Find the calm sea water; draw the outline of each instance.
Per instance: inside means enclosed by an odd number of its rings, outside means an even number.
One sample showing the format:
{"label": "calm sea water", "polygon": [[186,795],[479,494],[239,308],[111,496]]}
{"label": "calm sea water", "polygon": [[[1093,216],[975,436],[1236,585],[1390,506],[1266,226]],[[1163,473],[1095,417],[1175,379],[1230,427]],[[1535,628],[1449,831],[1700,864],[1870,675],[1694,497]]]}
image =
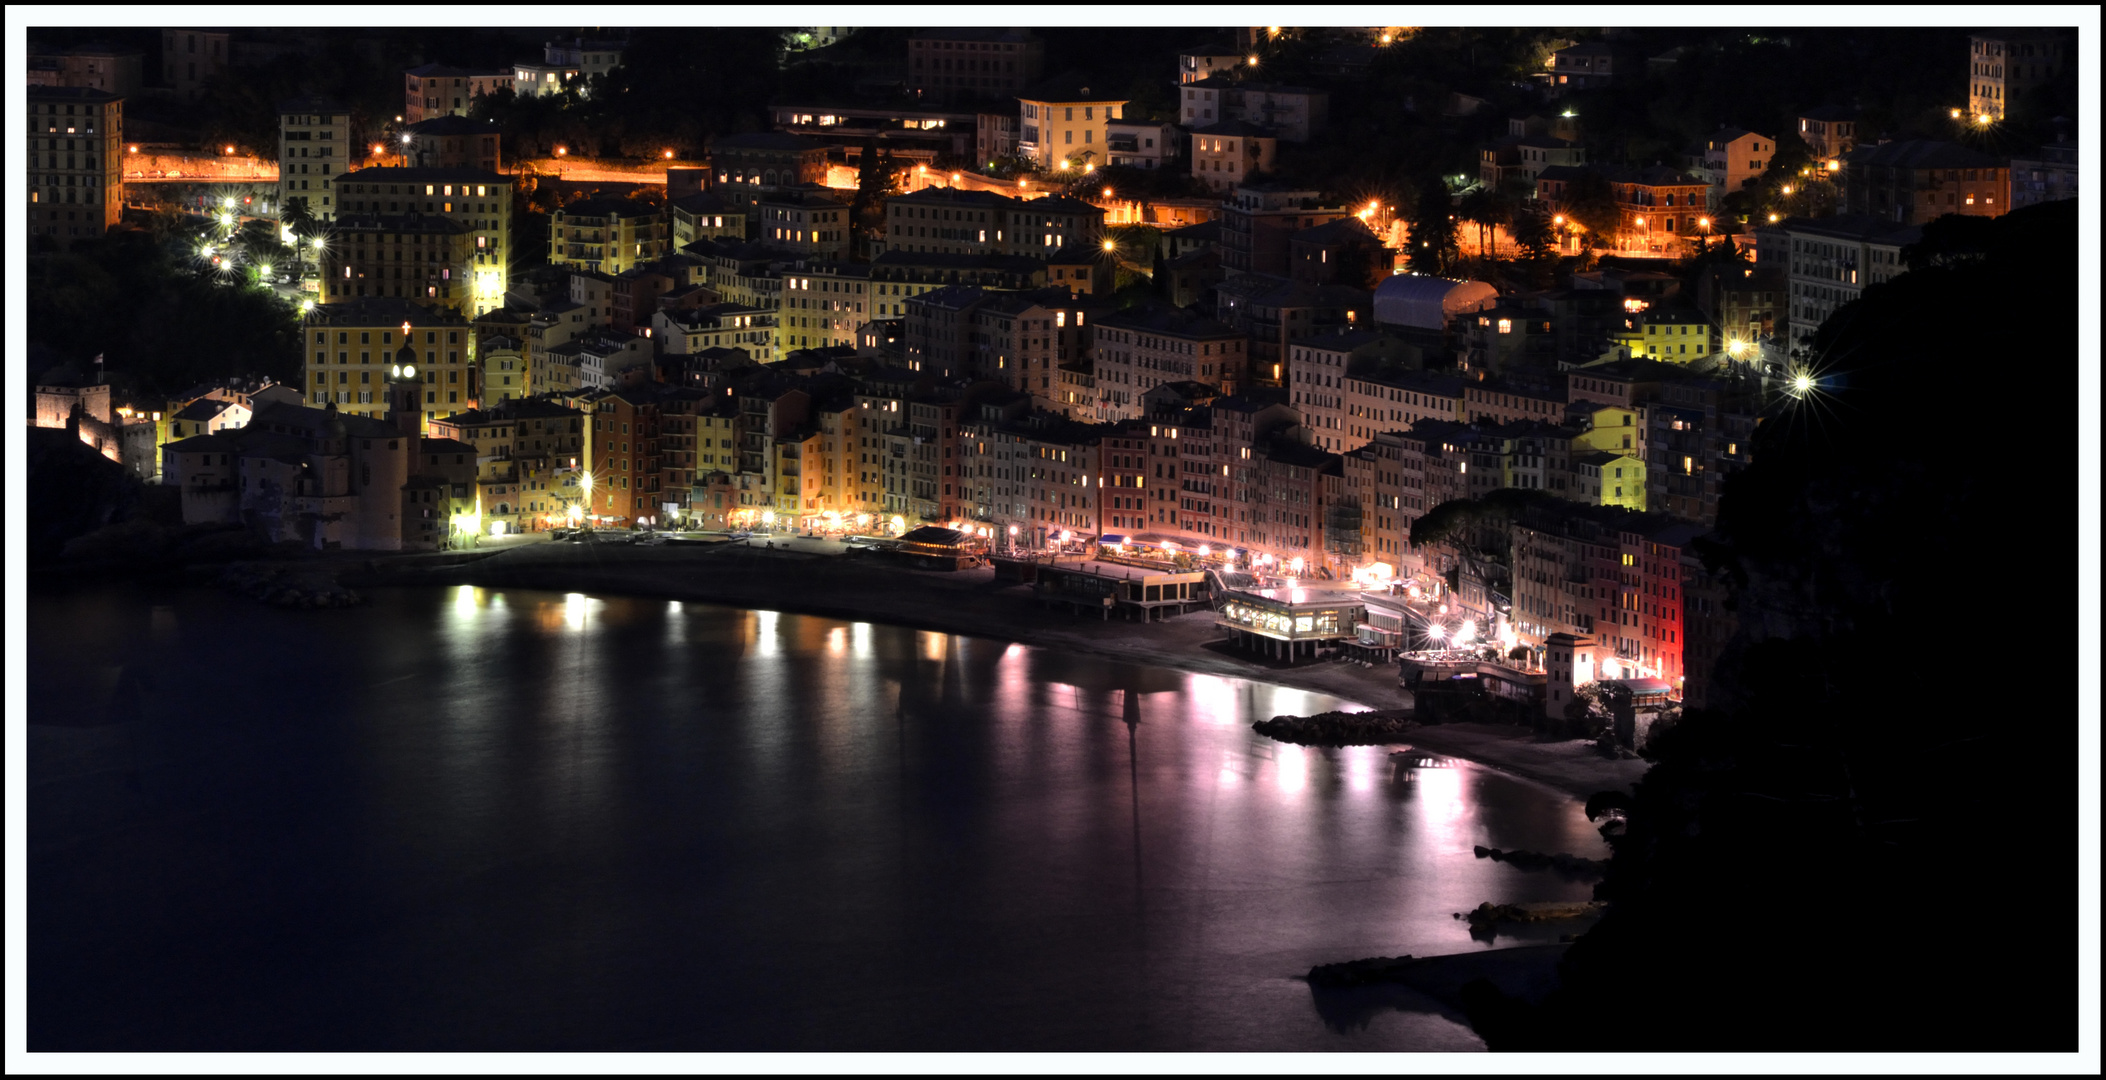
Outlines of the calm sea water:
{"label": "calm sea water", "polygon": [[867,623],[641,599],[485,589],[380,590],[354,611],[284,612],[214,591],[125,588],[34,594],[30,600],[30,1036],[32,1049],[303,1050],[1344,1050],[1480,1048],[1461,1018],[1407,992],[1316,994],[1299,978],[1315,962],[1482,949],[1450,915],[1480,902],[1584,898],[1590,886],[1473,858],[1472,844],[1605,855],[1573,801],[1477,767],[1401,769],[1384,748],[1300,749],[1256,737],[1251,719],[1337,706],[1319,694]]}

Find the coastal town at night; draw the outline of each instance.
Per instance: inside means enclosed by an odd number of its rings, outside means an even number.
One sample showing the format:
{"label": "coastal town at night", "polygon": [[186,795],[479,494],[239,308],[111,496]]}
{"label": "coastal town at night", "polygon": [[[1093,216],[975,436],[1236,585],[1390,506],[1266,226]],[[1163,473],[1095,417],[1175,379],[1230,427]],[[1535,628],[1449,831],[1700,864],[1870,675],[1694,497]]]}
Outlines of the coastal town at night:
{"label": "coastal town at night", "polygon": [[[655,1053],[973,1052],[976,1069],[1035,1069],[1015,1052],[1673,1052],[1679,1069],[1835,1067],[1803,1052],[1881,1051],[1877,1072],[2097,1069],[2097,784],[1982,762],[1988,738],[2063,763],[2058,723],[1984,727],[1985,687],[2020,673],[1948,649],[1964,621],[2046,630],[2056,593],[2002,580],[2051,565],[2009,530],[2023,466],[1961,434],[1987,419],[2085,439],[2079,588],[2096,600],[2096,414],[2053,417],[1997,399],[2096,400],[2096,186],[2077,153],[2096,134],[2095,9],[1912,12],[1947,25],[1757,26],[1815,14],[1742,11],[1735,26],[1565,26],[1105,26],[1133,15],[1077,8],[1069,26],[992,27],[1006,11],[856,9],[852,21],[942,17],[967,26],[688,26],[746,13],[661,11],[673,25],[431,28],[67,25],[81,10],[11,12],[9,66],[28,116],[11,253],[15,527],[14,898],[12,1068],[167,1068],[110,1055],[265,1052],[279,1069],[332,1068],[307,1054],[474,1054],[584,1052],[603,1070]],[[2018,949],[1952,935],[1952,914],[2034,905],[2055,931]],[[2086,664],[2078,728],[2096,758],[2097,665]],[[1968,601],[2010,591],[2024,610],[1991,616]]]}

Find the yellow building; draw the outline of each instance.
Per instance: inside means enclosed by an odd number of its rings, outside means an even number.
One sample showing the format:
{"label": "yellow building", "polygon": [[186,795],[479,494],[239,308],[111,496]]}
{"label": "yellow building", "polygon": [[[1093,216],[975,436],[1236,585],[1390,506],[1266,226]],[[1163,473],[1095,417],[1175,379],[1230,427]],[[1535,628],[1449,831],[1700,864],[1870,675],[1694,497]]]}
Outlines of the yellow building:
{"label": "yellow building", "polygon": [[1127,99],[1114,95],[1109,85],[1091,85],[1092,80],[1078,72],[1070,72],[1019,93],[1021,124],[1018,152],[1047,169],[1080,168],[1108,163],[1107,122],[1118,119]]}
{"label": "yellow building", "polygon": [[1575,449],[1583,447],[1588,450],[1636,454],[1641,449],[1638,445],[1642,429],[1638,423],[1638,413],[1633,409],[1610,405],[1595,405],[1591,411],[1589,427],[1573,438]]}
{"label": "yellow building", "polygon": [[[502,306],[507,286],[507,267],[511,252],[512,176],[477,169],[376,167],[349,172],[338,180],[335,193],[340,214],[388,217],[411,214],[442,217],[461,226],[468,257],[456,275],[420,284],[443,293],[452,286],[452,305],[471,318]],[[332,261],[344,241],[341,235],[323,257],[323,297],[332,302],[364,296],[410,296],[393,288],[395,278],[359,280],[346,274],[342,261]],[[419,287],[417,294],[425,299],[441,299]]]}
{"label": "yellow building", "polygon": [[1635,452],[1609,451],[1595,451],[1587,453],[1576,453],[1573,459],[1574,486],[1573,501],[1594,505],[1619,506],[1638,511],[1646,510],[1646,490],[1645,467]]}
{"label": "yellow building", "polygon": [[856,329],[874,318],[868,309],[871,271],[869,264],[819,264],[806,271],[792,271],[784,276],[777,323],[785,349],[838,345],[854,346]]}
{"label": "yellow building", "polygon": [[1631,355],[1677,363],[1687,363],[1716,354],[1720,350],[1716,333],[1708,317],[1694,308],[1669,307],[1650,310],[1640,316],[1636,334],[1624,339],[1635,342]]}
{"label": "yellow building", "polygon": [[401,299],[370,297],[317,305],[302,319],[303,371],[301,379],[308,404],[321,409],[333,402],[341,413],[385,419],[388,409],[386,385],[394,369],[406,363],[401,351],[408,348],[417,379],[423,383],[424,421],[474,408],[480,400],[479,374],[467,321],[457,314],[430,310]]}
{"label": "yellow building", "polygon": [[670,236],[665,210],[649,204],[622,198],[598,198],[577,201],[557,209],[551,217],[550,265],[580,267],[613,276],[664,256]]}
{"label": "yellow building", "polygon": [[30,235],[52,237],[63,248],[78,239],[100,237],[120,220],[123,207],[122,152],[122,97],[91,88],[31,86],[28,93],[30,139],[27,148],[30,207]]}

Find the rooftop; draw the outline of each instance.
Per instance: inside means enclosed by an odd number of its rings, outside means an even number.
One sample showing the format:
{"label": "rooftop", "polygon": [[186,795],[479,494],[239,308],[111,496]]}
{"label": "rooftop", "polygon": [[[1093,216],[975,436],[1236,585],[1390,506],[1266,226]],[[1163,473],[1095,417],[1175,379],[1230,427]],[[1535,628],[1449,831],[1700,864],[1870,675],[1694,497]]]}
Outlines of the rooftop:
{"label": "rooftop", "polygon": [[1997,158],[1958,144],[1939,140],[1900,140],[1872,146],[1859,146],[1843,157],[1847,164],[1905,168],[1994,168],[2000,164]]}
{"label": "rooftop", "polygon": [[[464,116],[450,114],[407,125],[403,131],[421,136],[442,136],[480,134],[498,134],[499,130],[494,120],[474,120]],[[280,112],[301,111],[325,111],[320,109],[300,110],[287,109],[281,106]]]}
{"label": "rooftop", "polygon": [[1078,70],[1071,70],[1040,82],[1017,95],[1022,100],[1042,102],[1102,102],[1125,103],[1129,98],[1109,89],[1119,83],[1116,79],[1095,78]]}
{"label": "rooftop", "polygon": [[1197,135],[1260,138],[1277,138],[1276,132],[1270,128],[1240,120],[1226,120],[1224,121],[1193,129],[1192,134]]}
{"label": "rooftop", "polygon": [[386,166],[364,168],[345,173],[336,182],[340,184],[347,180],[370,182],[434,183],[439,182],[493,184],[511,184],[515,178],[510,175],[476,168],[458,167],[402,167]]}
{"label": "rooftop", "polygon": [[601,197],[576,201],[560,207],[555,214],[560,217],[609,217],[614,218],[648,216],[663,213],[661,208],[641,201],[615,197]]}

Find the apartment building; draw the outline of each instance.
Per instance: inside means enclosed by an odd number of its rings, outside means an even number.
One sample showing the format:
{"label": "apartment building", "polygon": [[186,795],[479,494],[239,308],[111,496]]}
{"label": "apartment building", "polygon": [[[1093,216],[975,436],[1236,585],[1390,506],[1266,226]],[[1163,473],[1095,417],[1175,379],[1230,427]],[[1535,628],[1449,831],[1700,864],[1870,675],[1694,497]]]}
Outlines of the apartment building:
{"label": "apartment building", "polygon": [[1101,315],[1095,328],[1094,353],[1100,413],[1107,421],[1142,417],[1145,396],[1163,383],[1201,383],[1225,394],[1246,382],[1249,353],[1246,336],[1222,321],[1182,309],[1148,305]]}
{"label": "apartment building", "polygon": [[408,125],[404,130],[404,156],[409,166],[421,168],[471,168],[494,173],[502,170],[500,135],[493,120],[476,121],[460,115],[450,114]]}
{"label": "apartment building", "polygon": [[197,99],[205,86],[228,69],[231,47],[231,34],[226,30],[164,29],[162,33],[162,75],[164,82],[174,90],[180,99]]}
{"label": "apartment building", "polygon": [[279,103],[279,191],[277,203],[281,210],[303,202],[309,215],[316,221],[334,221],[338,208],[333,198],[332,183],[354,165],[350,109],[341,103],[314,97],[302,97]]}
{"label": "apartment building", "polygon": [[423,421],[476,407],[481,396],[480,375],[467,322],[456,311],[430,308],[402,298],[373,296],[317,304],[302,317],[303,367],[300,383],[312,407],[332,407],[347,415],[384,418],[390,406],[387,390],[391,375],[415,382]]}
{"label": "apartment building", "polygon": [[1018,153],[1049,170],[1081,169],[1109,163],[1109,122],[1118,119],[1127,99],[1111,92],[1109,85],[1090,86],[1091,79],[1079,72],[1070,72],[1017,92],[1020,110]]}
{"label": "apartment building", "polygon": [[1867,146],[1861,145],[1843,157],[1844,214],[1872,216],[1905,225],[1922,224],[1942,215],[1997,216],[2010,210],[2010,169],[2003,161],[1959,144],[1934,140],[1902,140]]}
{"label": "apartment building", "polygon": [[[437,169],[382,167],[355,170],[335,181],[339,215],[359,215],[369,226],[356,229],[340,222],[335,240],[322,257],[323,295],[331,302],[365,295],[417,298],[453,306],[472,317],[503,306],[511,250],[512,176],[475,169]],[[428,261],[423,265],[395,266],[409,257],[397,252],[383,271],[381,247],[392,249],[401,243],[383,229],[388,218],[436,215],[461,226],[468,256],[464,265],[452,266]],[[370,268],[362,271],[355,264],[370,261]]]}
{"label": "apartment building", "polygon": [[624,198],[592,198],[559,206],[550,217],[550,265],[588,268],[612,276],[654,261],[667,254],[670,231],[664,208]]}
{"label": "apartment building", "polygon": [[510,69],[496,70],[468,69],[440,63],[430,63],[404,71],[404,123],[412,125],[443,116],[467,116],[476,97],[494,94],[503,89],[516,88],[514,74]]}
{"label": "apartment building", "polygon": [[829,259],[845,259],[849,253],[849,227],[850,197],[819,185],[797,185],[784,187],[757,199],[760,241],[800,255]]}
{"label": "apartment building", "polygon": [[921,30],[908,37],[906,87],[909,92],[934,101],[1016,95],[1041,78],[1044,66],[1044,42],[1025,29],[957,28]]}
{"label": "apartment building", "polygon": [[100,237],[121,219],[123,206],[122,152],[123,98],[91,88],[31,86],[27,93],[30,134],[27,149],[30,236],[51,238],[61,249],[80,239]]}
{"label": "apartment building", "polygon": [[1853,110],[1831,105],[1823,105],[1801,112],[1797,118],[1799,134],[1815,158],[1824,162],[1839,158],[1857,145],[1857,116]]}
{"label": "apartment building", "polygon": [[1191,175],[1217,191],[1231,190],[1257,174],[1269,171],[1277,155],[1278,138],[1271,129],[1242,121],[1229,120],[1194,128],[1191,139]]}
{"label": "apartment building", "polygon": [[1969,37],[1969,93],[1968,116],[1995,122],[2006,118],[2011,102],[2025,91],[2055,78],[2066,64],[2074,61],[2075,51],[2063,33],[2036,30],[1991,32]]}
{"label": "apartment building", "polygon": [[1765,254],[1758,265],[1780,267],[1785,275],[1788,298],[1785,314],[1786,345],[1792,349],[1804,345],[1835,310],[1859,297],[1867,286],[1890,279],[1907,270],[1901,258],[1902,249],[1920,238],[1921,228],[1861,213],[1819,219],[1793,218],[1756,230],[1775,257]]}
{"label": "apartment building", "polygon": [[1722,198],[1728,193],[1741,190],[1762,175],[1776,149],[1774,138],[1737,128],[1720,128],[1706,138],[1692,173],[1710,185],[1707,208],[1716,211]]}
{"label": "apartment building", "polygon": [[868,263],[820,262],[791,269],[785,274],[777,323],[786,348],[806,348],[830,346],[854,346],[857,328],[870,321],[871,269]]}
{"label": "apartment building", "polygon": [[505,533],[538,531],[568,523],[568,508],[583,501],[578,475],[587,468],[583,411],[543,397],[517,397],[494,403],[491,407],[464,410],[429,420],[430,435],[470,446],[474,453],[476,494],[474,504],[485,527],[503,521]]}

